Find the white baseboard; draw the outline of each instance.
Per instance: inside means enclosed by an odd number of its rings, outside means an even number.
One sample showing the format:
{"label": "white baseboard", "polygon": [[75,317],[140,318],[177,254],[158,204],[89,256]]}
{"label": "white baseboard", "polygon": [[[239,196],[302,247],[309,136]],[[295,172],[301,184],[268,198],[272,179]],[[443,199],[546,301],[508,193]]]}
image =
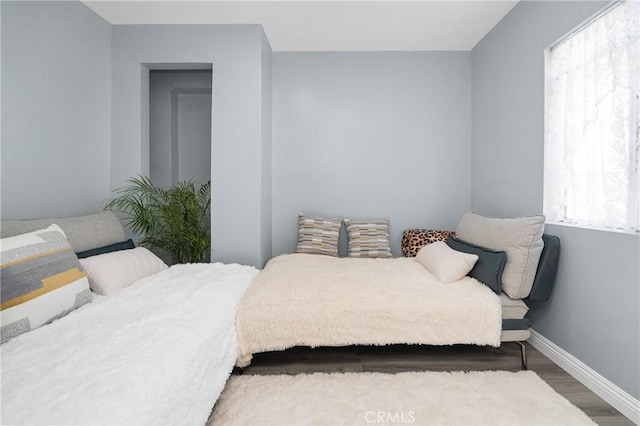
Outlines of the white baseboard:
{"label": "white baseboard", "polygon": [[636,424],[640,424],[640,401],[629,394],[595,371],[578,359],[543,336],[531,328],[531,337],[527,340],[530,344],[562,368],[596,394]]}

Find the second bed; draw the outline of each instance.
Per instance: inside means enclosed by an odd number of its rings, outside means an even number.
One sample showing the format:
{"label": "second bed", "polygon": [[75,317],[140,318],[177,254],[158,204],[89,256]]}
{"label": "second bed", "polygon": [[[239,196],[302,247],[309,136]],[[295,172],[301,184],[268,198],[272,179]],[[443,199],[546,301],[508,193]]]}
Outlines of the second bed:
{"label": "second bed", "polygon": [[236,319],[236,327],[239,343],[237,366],[248,366],[254,353],[282,350],[296,346],[328,346],[414,344],[439,345],[466,344],[500,346],[502,319],[500,298],[485,285],[468,276],[444,285],[424,267],[410,258],[372,259],[337,258],[323,255],[289,254],[273,258],[255,279],[241,300]]}

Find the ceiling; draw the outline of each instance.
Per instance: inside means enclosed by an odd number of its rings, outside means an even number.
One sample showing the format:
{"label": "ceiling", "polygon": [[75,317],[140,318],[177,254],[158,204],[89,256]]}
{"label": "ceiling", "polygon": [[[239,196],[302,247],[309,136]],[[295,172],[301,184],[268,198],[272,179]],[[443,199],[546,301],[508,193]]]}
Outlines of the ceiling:
{"label": "ceiling", "polygon": [[156,0],[134,1],[100,1],[88,0],[83,2],[111,24],[261,24],[274,51],[469,51],[514,7],[518,0],[501,0],[489,1],[481,0],[459,1],[455,0],[423,1],[248,1],[241,0],[227,1],[208,0],[198,1],[178,1]]}

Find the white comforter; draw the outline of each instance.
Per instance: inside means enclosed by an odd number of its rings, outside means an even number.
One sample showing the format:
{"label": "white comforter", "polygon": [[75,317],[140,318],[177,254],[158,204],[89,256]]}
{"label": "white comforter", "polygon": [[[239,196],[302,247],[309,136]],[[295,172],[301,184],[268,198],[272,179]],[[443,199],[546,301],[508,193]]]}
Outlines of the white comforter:
{"label": "white comforter", "polygon": [[412,259],[405,258],[385,259],[360,259],[301,254],[282,255],[271,260],[255,279],[240,302],[236,322],[239,344],[238,366],[249,364],[253,353],[285,349],[295,346],[328,346],[404,344],[450,345],[455,344],[500,345],[501,325],[501,306],[499,297],[486,286],[469,276],[450,284],[442,284],[426,269]]}
{"label": "white comforter", "polygon": [[101,298],[50,324],[15,338],[2,346],[2,424],[119,424],[204,424],[230,373],[237,355],[237,342],[233,324],[238,301],[257,271],[248,266],[213,264],[177,265],[151,277],[142,280],[112,296]]}

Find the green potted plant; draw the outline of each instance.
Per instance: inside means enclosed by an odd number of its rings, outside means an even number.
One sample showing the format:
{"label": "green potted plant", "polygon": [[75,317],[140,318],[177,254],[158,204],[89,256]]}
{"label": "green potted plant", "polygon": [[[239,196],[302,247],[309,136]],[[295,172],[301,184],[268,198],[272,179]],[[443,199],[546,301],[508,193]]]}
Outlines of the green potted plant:
{"label": "green potted plant", "polygon": [[127,185],[114,191],[118,195],[104,208],[117,210],[130,230],[141,237],[140,245],[163,252],[171,256],[172,263],[197,263],[209,261],[211,244],[210,227],[210,182],[198,185],[192,181],[182,181],[169,188],[156,187],[147,176],[140,176],[129,180]]}

